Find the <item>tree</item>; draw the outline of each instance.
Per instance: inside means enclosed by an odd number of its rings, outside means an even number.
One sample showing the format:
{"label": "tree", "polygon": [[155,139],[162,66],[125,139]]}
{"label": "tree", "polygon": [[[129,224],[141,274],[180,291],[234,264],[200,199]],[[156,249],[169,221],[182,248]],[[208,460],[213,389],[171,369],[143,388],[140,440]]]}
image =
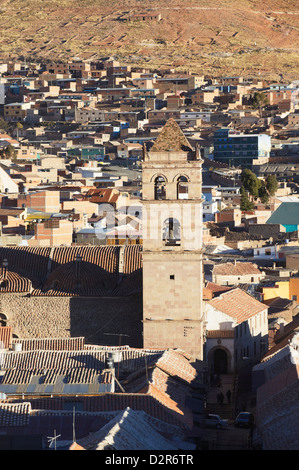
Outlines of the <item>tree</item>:
{"label": "tree", "polygon": [[259,197],[259,189],[261,185],[261,182],[257,177],[252,171],[248,169],[244,169],[241,174],[241,180],[245,190],[255,199]]}
{"label": "tree", "polygon": [[262,92],[255,92],[252,98],[252,105],[254,109],[258,109],[259,111],[259,115],[261,118],[263,109],[268,103],[268,99],[266,95]]}
{"label": "tree", "polygon": [[275,175],[269,175],[266,179],[266,186],[270,196],[274,196],[279,186],[279,184]]}
{"label": "tree", "polygon": [[270,198],[270,195],[266,184],[263,180],[259,189],[259,197],[260,201],[264,204],[267,204]]}
{"label": "tree", "polygon": [[10,124],[1,117],[0,120],[0,130],[1,130],[7,133],[10,129]]}
{"label": "tree", "polygon": [[12,159],[12,160],[16,158],[16,153],[14,147],[10,144],[5,148],[4,153],[6,158],[8,159]]}
{"label": "tree", "polygon": [[19,140],[19,130],[22,129],[23,129],[23,124],[19,122],[17,122],[16,127],[17,136],[17,140]]}
{"label": "tree", "polygon": [[243,211],[250,211],[254,209],[254,203],[249,199],[248,194],[246,190],[243,185],[242,185],[240,189],[241,198],[240,205],[240,209]]}

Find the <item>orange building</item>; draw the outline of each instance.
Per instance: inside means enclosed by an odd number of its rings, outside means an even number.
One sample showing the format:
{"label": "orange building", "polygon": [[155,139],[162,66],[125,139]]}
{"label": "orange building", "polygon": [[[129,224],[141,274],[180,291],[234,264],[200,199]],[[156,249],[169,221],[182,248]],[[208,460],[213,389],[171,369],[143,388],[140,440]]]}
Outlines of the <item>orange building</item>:
{"label": "orange building", "polygon": [[69,246],[72,243],[73,225],[69,220],[49,219],[47,221],[35,224],[35,239],[43,244],[51,246],[65,245]]}
{"label": "orange building", "polygon": [[22,208],[23,204],[28,208],[47,213],[55,213],[60,212],[60,191],[50,191],[44,190],[46,191],[41,191],[31,192],[27,194],[20,194],[17,201],[17,206]]}

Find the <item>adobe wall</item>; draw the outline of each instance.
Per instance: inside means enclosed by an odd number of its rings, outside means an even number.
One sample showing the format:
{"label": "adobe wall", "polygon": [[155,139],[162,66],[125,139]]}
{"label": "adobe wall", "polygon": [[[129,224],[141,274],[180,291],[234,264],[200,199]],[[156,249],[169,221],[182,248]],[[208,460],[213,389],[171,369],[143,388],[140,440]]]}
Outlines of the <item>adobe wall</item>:
{"label": "adobe wall", "polygon": [[[83,297],[29,297],[25,294],[0,294],[0,301],[1,313],[7,317],[7,326],[12,326],[13,334],[20,338],[62,338],[84,336],[87,344],[118,345],[120,340],[122,345],[128,345],[134,347],[142,347],[142,296],[119,297],[107,298],[99,297],[95,298]],[[120,338],[119,334],[128,335]]]}

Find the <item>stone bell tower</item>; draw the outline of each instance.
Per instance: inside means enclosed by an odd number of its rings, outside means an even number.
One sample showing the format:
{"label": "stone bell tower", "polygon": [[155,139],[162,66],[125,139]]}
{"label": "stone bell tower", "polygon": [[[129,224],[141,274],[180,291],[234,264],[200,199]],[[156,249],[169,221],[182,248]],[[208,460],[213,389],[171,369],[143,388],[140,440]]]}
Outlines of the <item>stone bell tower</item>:
{"label": "stone bell tower", "polygon": [[190,354],[192,358],[202,359],[202,321],[203,313],[202,298],[203,280],[202,257],[202,163],[198,149],[193,150],[177,123],[171,118],[163,128],[150,151],[144,153],[142,177],[143,205],[143,330],[144,348],[179,348]]}

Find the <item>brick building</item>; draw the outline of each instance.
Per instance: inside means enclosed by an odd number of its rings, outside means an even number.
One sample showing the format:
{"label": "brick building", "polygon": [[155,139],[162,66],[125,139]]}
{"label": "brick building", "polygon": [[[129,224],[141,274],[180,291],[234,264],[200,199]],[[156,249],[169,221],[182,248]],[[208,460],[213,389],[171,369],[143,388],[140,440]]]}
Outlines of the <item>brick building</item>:
{"label": "brick building", "polygon": [[42,212],[49,213],[55,213],[60,211],[60,191],[50,191],[44,190],[46,191],[36,191],[26,194],[20,194],[17,201],[17,206],[22,208],[23,204],[27,208]]}
{"label": "brick building", "polygon": [[49,219],[49,220],[35,224],[35,239],[40,242],[50,246],[55,246],[64,244],[68,246],[72,244],[73,230],[73,224],[71,221],[63,219]]}

